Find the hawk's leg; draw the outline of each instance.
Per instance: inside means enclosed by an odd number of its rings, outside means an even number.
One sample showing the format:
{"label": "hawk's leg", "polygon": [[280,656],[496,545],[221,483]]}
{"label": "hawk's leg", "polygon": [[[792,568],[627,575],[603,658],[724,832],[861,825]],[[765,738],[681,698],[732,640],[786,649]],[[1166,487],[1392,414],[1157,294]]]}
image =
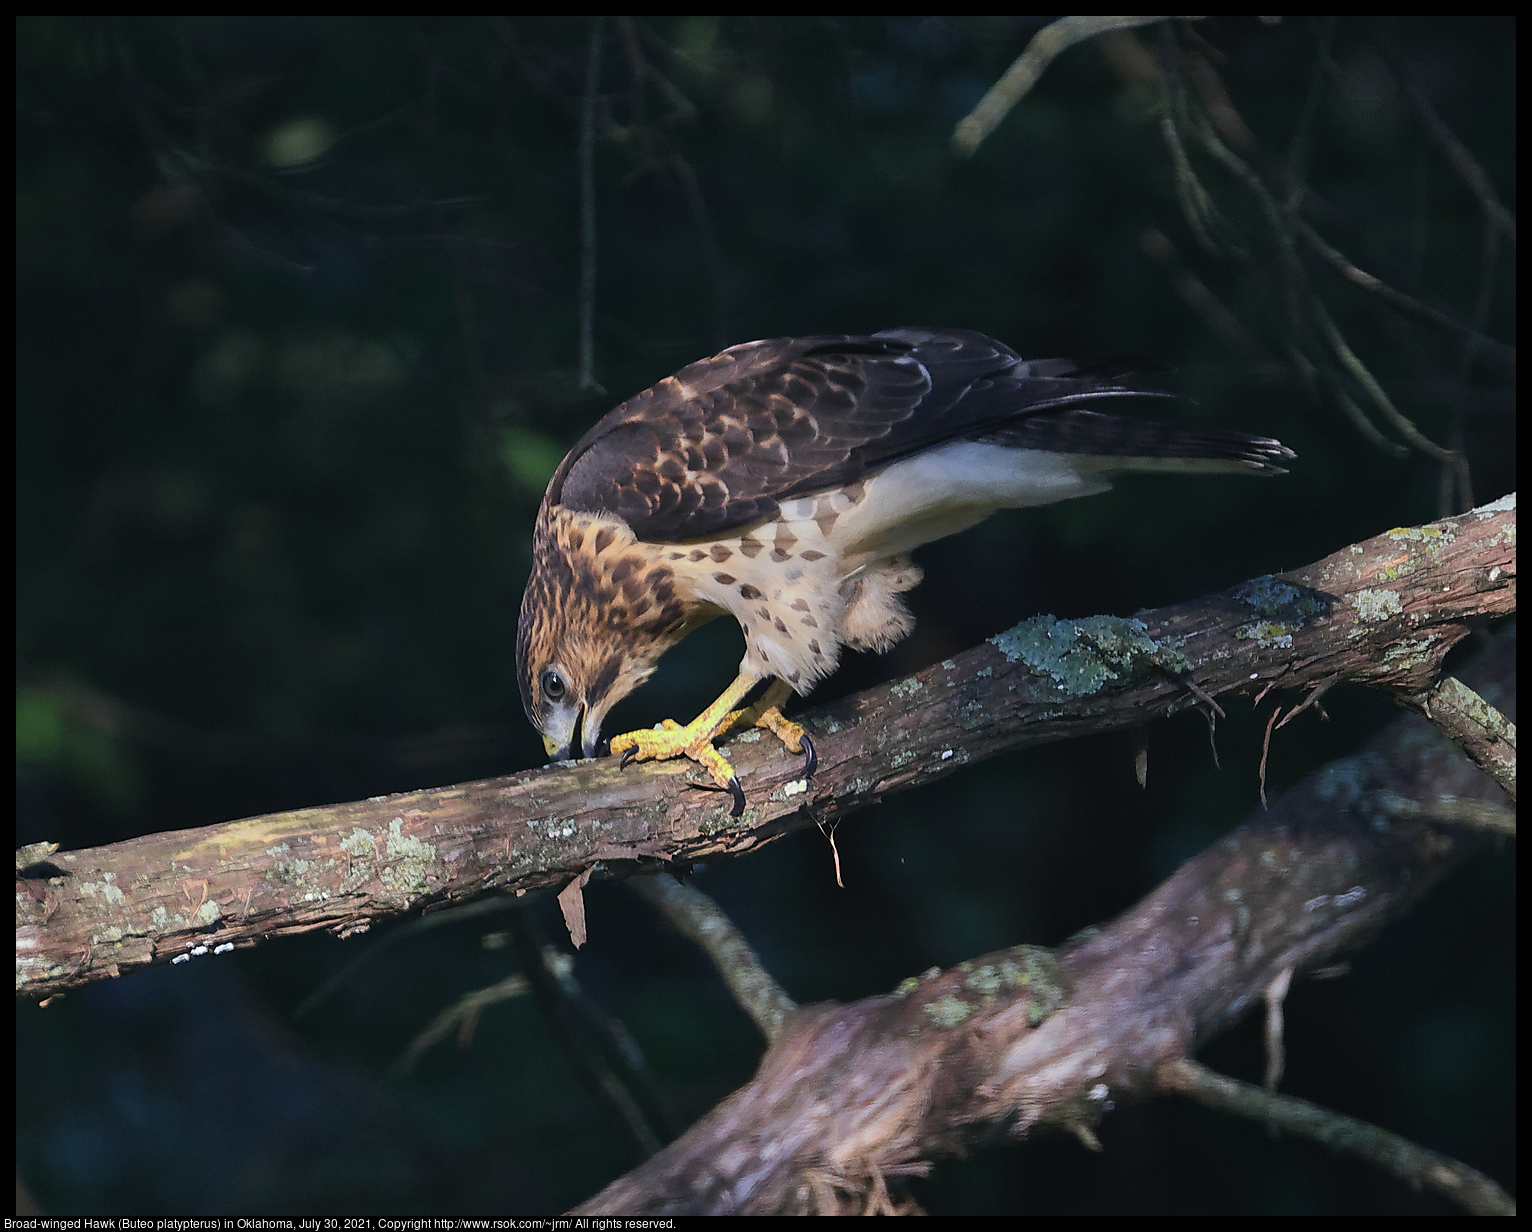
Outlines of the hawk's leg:
{"label": "hawk's leg", "polygon": [[707,769],[717,784],[730,792],[734,800],[733,816],[741,815],[745,803],[743,791],[731,766],[712,744],[713,739],[725,729],[734,706],[759,682],[757,678],[739,675],[715,702],[690,723],[683,726],[667,719],[664,730],[638,730],[613,737],[610,744],[611,753],[621,754],[622,766],[633,760],[663,760],[685,755]]}
{"label": "hawk's leg", "polygon": [[753,726],[770,731],[779,739],[790,753],[805,755],[805,777],[811,777],[817,767],[817,756],[813,743],[803,726],[786,719],[780,708],[793,691],[785,680],[774,679],[757,703],[743,709],[729,712],[719,730],[720,735],[740,727]]}

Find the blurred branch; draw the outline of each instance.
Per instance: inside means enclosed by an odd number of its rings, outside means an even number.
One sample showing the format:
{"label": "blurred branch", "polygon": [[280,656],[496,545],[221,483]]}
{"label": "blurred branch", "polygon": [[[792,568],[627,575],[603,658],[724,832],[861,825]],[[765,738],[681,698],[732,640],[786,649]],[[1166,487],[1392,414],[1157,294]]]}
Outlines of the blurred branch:
{"label": "blurred branch", "polygon": [[1476,1215],[1515,1215],[1515,1201],[1497,1183],[1471,1167],[1375,1126],[1292,1097],[1277,1096],[1252,1085],[1220,1075],[1185,1057],[1165,1062],[1156,1073],[1161,1086],[1209,1107],[1243,1117],[1286,1133],[1316,1141],[1339,1154],[1350,1155],[1381,1168],[1418,1189],[1428,1187]]}
{"label": "blurred branch", "polygon": [[[958,157],[971,157],[986,138],[1036,83],[1054,58],[1077,43],[1104,33],[1147,25],[1172,19],[1164,16],[1067,16],[1054,21],[1034,35],[1028,46],[967,117],[958,122],[951,140],[953,151]],[[1179,20],[1201,20],[1196,17]]]}
{"label": "blurred branch", "polygon": [[701,891],[663,876],[633,878],[629,884],[637,895],[662,912],[674,926],[706,952],[719,971],[738,1004],[749,1015],[769,1042],[778,1036],[788,1015],[798,1007],[765,969],[753,948],[712,899]]}
{"label": "blurred branch", "polygon": [[[1286,207],[1282,206],[1259,172],[1230,148],[1231,144],[1258,156],[1259,144],[1238,114],[1209,56],[1217,53],[1197,46],[1180,47],[1167,28],[1161,40],[1166,63],[1167,127],[1173,131],[1177,123],[1195,133],[1203,150],[1235,178],[1256,201],[1276,243],[1278,275],[1287,312],[1290,355],[1301,373],[1317,375],[1364,438],[1385,452],[1401,452],[1378,429],[1350,390],[1359,389],[1364,401],[1413,448],[1440,463],[1441,514],[1470,507],[1472,488],[1467,461],[1461,449],[1459,399],[1454,396],[1449,429],[1453,447],[1437,444],[1404,415],[1342,333],[1326,303],[1310,283],[1297,249],[1298,238],[1349,279],[1381,296],[1394,307],[1439,324],[1446,316],[1427,309],[1366,274],[1318,236],[1298,215],[1309,196],[1299,178],[1305,166],[1303,122],[1285,168],[1271,167],[1271,175],[1285,182]],[[1470,337],[1458,382],[1465,386],[1488,313],[1494,270],[1494,230],[1486,233],[1484,271],[1473,321],[1460,329]],[[1190,225],[1201,235],[1205,219],[1218,217],[1210,202],[1202,203],[1177,189]],[[1193,115],[1176,67],[1184,62],[1201,95],[1203,112]],[[1316,101],[1323,73],[1330,70],[1328,33],[1322,33],[1310,102]],[[1172,150],[1177,183],[1195,177],[1183,153],[1176,158],[1176,142]],[[1190,31],[1184,41],[1200,43]]]}
{"label": "blurred branch", "polygon": [[584,93],[582,101],[579,151],[581,222],[580,332],[579,389],[605,393],[594,377],[593,325],[596,282],[596,241],[594,176],[595,104],[600,65],[602,17],[591,17]]}
{"label": "blurred branch", "polygon": [[1410,72],[1392,39],[1380,29],[1375,32],[1374,43],[1382,58],[1416,111],[1429,138],[1442,152],[1478,201],[1488,221],[1506,234],[1512,244],[1516,244],[1516,223],[1514,217],[1499,200],[1488,174],[1436,112]]}
{"label": "blurred branch", "polygon": [[[422,1031],[415,1037],[388,1069],[389,1076],[395,1078],[408,1076],[427,1052],[455,1032],[460,1048],[468,1048],[483,1011],[493,1005],[527,995],[532,990],[526,975],[517,974],[487,987],[466,994],[442,1012]],[[544,956],[549,970],[560,980],[572,973],[574,958],[550,948]]]}
{"label": "blurred branch", "polygon": [[1462,336],[1502,361],[1514,365],[1516,358],[1516,348],[1484,335],[1473,326],[1404,294],[1375,276],[1357,267],[1342,253],[1327,242],[1302,218],[1293,218],[1295,233],[1319,256],[1350,282],[1375,294],[1403,313],[1419,321]]}
{"label": "blurred branch", "polygon": [[17,902],[17,991],[36,998],[136,969],[322,929],[345,935],[365,930],[373,920],[547,886],[561,887],[590,870],[601,876],[736,854],[1015,748],[1143,724],[1218,695],[1267,687],[1304,690],[1334,678],[1413,697],[1434,685],[1442,656],[1475,626],[1515,610],[1515,496],[1458,517],[1379,535],[1299,570],[1125,620],[1037,617],[911,678],[809,711],[820,763],[812,784],[799,777],[799,762],[772,742],[737,737],[726,746],[749,796],[743,816],[730,818],[730,801],[682,760],[619,769],[611,759],[526,771],[509,777],[258,817],[54,855],[60,875],[37,880]]}
{"label": "blurred branch", "polygon": [[[531,914],[520,911],[511,935],[518,962],[551,1033],[577,1077],[615,1116],[647,1158],[660,1149],[660,1139],[629,1088],[612,1069],[596,1044],[595,1034],[611,1036],[611,1020],[597,1010],[580,991],[567,969],[561,977],[549,960],[556,952],[544,944]],[[639,1057],[641,1072],[647,1070]]]}
{"label": "blurred branch", "polygon": [[[1060,1129],[1094,1145],[1094,1128],[1113,1105],[1174,1090],[1310,1137],[1433,1188],[1470,1210],[1512,1212],[1511,1199],[1489,1178],[1374,1127],[1213,1075],[1188,1060],[1198,1048],[1233,1025],[1296,972],[1315,972],[1408,911],[1434,884],[1487,843],[1482,836],[1420,822],[1379,822],[1372,795],[1382,787],[1425,804],[1445,796],[1481,800],[1499,789],[1417,717],[1396,720],[1357,754],[1323,768],[1187,863],[1136,906],[1052,951],[1021,945],[906,980],[893,994],[799,1009],[769,1049],[751,1083],[728,1098],[666,1149],[574,1210],[581,1215],[856,1213],[887,1197],[886,1178],[925,1171],[935,1156],[960,1153],[998,1133],[1017,1138]],[[1515,637],[1498,637],[1465,672],[1474,683],[1515,693]]]}

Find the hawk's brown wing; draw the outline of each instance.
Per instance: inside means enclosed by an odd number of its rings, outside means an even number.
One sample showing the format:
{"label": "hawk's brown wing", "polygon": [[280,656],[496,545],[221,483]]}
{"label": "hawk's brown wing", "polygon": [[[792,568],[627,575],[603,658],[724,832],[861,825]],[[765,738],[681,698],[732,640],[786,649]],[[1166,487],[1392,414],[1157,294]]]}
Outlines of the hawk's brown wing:
{"label": "hawk's brown wing", "polygon": [[[617,513],[642,540],[671,542],[710,536],[773,516],[780,500],[855,480],[875,469],[952,439],[989,434],[1025,418],[1100,397],[1166,394],[1125,384],[1118,365],[1082,370],[1068,360],[1025,361],[997,342],[974,332],[901,329],[865,336],[825,336],[752,342],[691,365],[612,410],[571,450],[549,484],[548,502],[579,510]],[[1038,423],[1036,448],[1050,434]],[[1063,434],[1078,441],[1080,424]]]}

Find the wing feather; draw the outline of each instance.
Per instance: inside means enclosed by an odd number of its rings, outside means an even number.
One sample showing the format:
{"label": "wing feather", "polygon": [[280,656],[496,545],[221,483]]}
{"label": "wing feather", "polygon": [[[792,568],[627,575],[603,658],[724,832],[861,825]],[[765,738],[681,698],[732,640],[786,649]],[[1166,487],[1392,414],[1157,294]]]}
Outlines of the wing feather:
{"label": "wing feather", "polygon": [[[899,328],[868,336],[822,336],[747,342],[689,366],[612,410],[575,445],[550,481],[547,502],[585,511],[615,513],[643,540],[675,542],[711,536],[774,516],[781,500],[857,480],[874,470],[950,440],[1014,431],[1019,446],[1049,448],[1045,441],[1069,441],[1074,452],[1119,452],[1134,434],[1114,431],[1115,448],[1089,449],[1089,422],[1060,417],[1060,410],[1100,398],[1171,395],[1125,381],[1131,368],[1122,360],[1084,368],[1062,359],[1028,361],[980,333]],[[1051,421],[1030,433],[1022,428],[1030,415]],[[1230,432],[1218,448],[1232,449],[1236,440],[1255,441]],[[1160,436],[1150,438],[1162,449],[1174,449],[1174,438]]]}

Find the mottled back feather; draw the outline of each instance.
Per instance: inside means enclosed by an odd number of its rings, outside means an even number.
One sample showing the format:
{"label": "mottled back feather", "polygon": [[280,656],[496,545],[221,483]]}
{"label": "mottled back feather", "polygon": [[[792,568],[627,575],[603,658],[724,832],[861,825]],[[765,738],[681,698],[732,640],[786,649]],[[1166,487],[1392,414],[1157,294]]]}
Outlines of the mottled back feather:
{"label": "mottled back feather", "polygon": [[[873,471],[949,440],[1023,431],[1029,448],[1061,448],[1046,442],[1056,435],[1073,451],[1113,454],[1131,450],[1112,444],[1135,434],[1108,430],[1109,416],[1087,422],[1055,414],[1091,399],[1128,396],[1172,397],[1164,391],[1123,383],[1129,369],[1119,361],[1082,369],[1069,360],[1025,361],[1006,347],[976,332],[898,329],[867,336],[822,336],[746,343],[689,366],[612,410],[577,443],[551,479],[548,504],[621,516],[642,541],[671,542],[708,537],[776,515],[780,502],[805,493],[854,482]],[[1175,428],[1157,435],[1161,449],[1175,450]],[[1256,439],[1228,432],[1224,448]],[[1195,451],[1155,456],[1206,456]]]}

